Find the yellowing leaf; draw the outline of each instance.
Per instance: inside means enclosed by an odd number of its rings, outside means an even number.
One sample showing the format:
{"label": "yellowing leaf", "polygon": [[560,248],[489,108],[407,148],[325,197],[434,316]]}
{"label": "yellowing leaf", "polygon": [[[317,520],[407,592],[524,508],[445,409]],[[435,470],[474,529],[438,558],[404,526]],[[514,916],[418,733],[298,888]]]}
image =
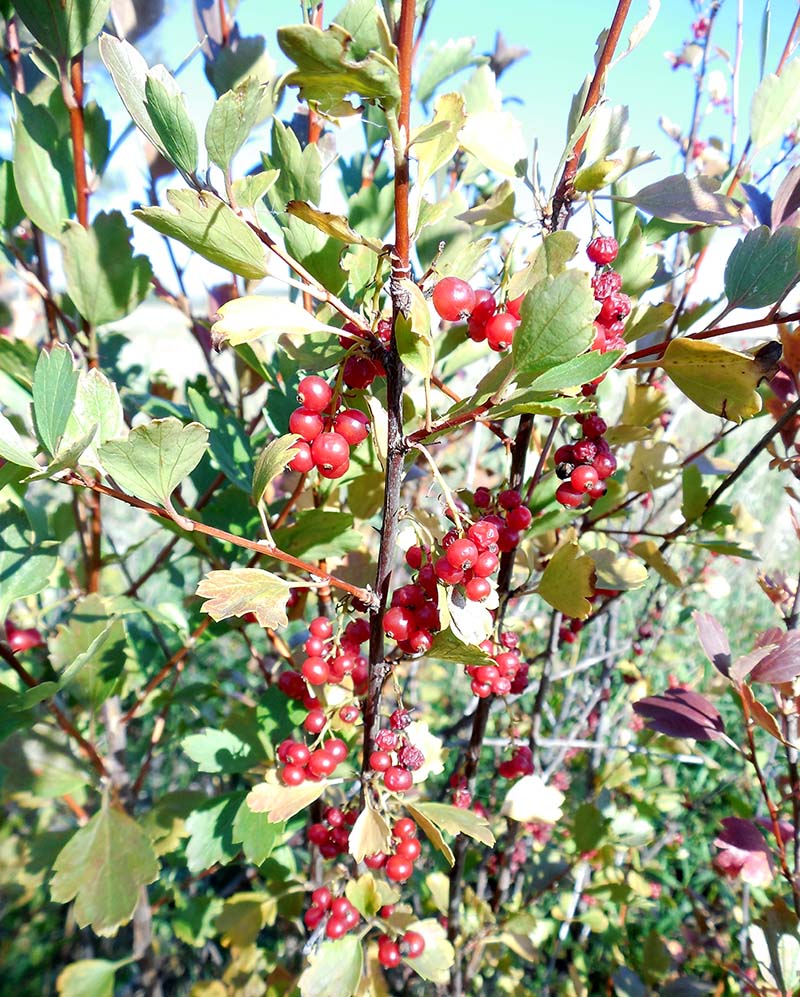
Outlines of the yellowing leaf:
{"label": "yellowing leaf", "polygon": [[502,815],[519,822],[535,821],[555,824],[562,816],[561,807],[566,797],[554,787],[546,785],[538,775],[528,775],[516,781],[507,794],[501,810]]}
{"label": "yellowing leaf", "polygon": [[378,240],[363,235],[352,228],[345,216],[322,211],[315,208],[307,202],[299,200],[290,200],[287,204],[288,213],[311,225],[327,235],[347,244],[365,246],[378,254],[382,252],[383,244]]}
{"label": "yellowing leaf", "polygon": [[421,751],[425,757],[425,761],[421,767],[413,772],[414,783],[420,783],[425,781],[429,775],[438,775],[444,770],[443,749],[443,740],[431,733],[427,724],[421,721],[413,721],[406,730],[406,734],[410,743]]}
{"label": "yellowing leaf", "polygon": [[228,570],[212,570],[200,582],[196,590],[197,595],[207,599],[200,610],[209,614],[216,622],[233,616],[240,617],[253,612],[261,627],[280,628],[287,625],[286,605],[291,587],[284,579],[261,569],[245,568]]}
{"label": "yellowing leaf", "polygon": [[373,855],[379,852],[387,853],[391,851],[392,836],[390,827],[382,815],[367,805],[360,813],[349,835],[349,852],[358,863],[368,856]]}
{"label": "yellowing leaf", "polygon": [[433,125],[444,124],[448,127],[415,148],[414,153],[417,159],[418,178],[417,183],[421,189],[435,172],[451,160],[458,147],[458,132],[466,119],[463,96],[456,93],[447,93],[438,98],[434,105]]}
{"label": "yellowing leaf", "polygon": [[518,119],[511,112],[487,110],[468,115],[466,122],[459,132],[459,140],[462,147],[477,158],[483,165],[494,172],[504,176],[516,177],[516,164],[527,157],[528,151],[521,125]]}
{"label": "yellowing leaf", "polygon": [[276,782],[266,781],[253,787],[246,797],[247,806],[254,813],[266,813],[271,823],[278,823],[288,819],[303,810],[322,795],[328,786],[327,779],[319,782],[306,782],[298,786],[289,787],[281,785]]}
{"label": "yellowing leaf", "polygon": [[738,423],[758,413],[763,405],[757,389],[758,382],[765,376],[764,366],[751,355],[731,350],[710,342],[681,338],[671,342],[660,364],[669,377],[686,396],[703,410]]}
{"label": "yellowing leaf", "polygon": [[233,346],[244,344],[268,334],[278,336],[284,334],[296,334],[305,335],[322,332],[338,335],[338,330],[321,322],[301,306],[283,298],[260,295],[250,295],[231,300],[219,308],[217,321],[212,325],[211,333],[214,344],[218,346],[226,342]]}
{"label": "yellowing leaf", "polygon": [[387,881],[379,881],[368,871],[357,879],[348,881],[345,890],[347,898],[365,918],[374,917],[382,906],[396,903],[400,897],[399,890],[393,889]]}
{"label": "yellowing leaf", "polygon": [[647,582],[647,571],[645,565],[636,559],[609,549],[600,549],[588,552],[595,565],[595,583],[597,588],[622,591],[639,588]]}
{"label": "yellowing leaf", "polygon": [[413,805],[408,805],[407,810],[436,849],[440,851],[445,857],[451,867],[453,866],[455,861],[453,853],[438,827]]}
{"label": "yellowing leaf", "polygon": [[667,484],[680,472],[681,467],[677,453],[671,445],[663,440],[652,444],[640,444],[636,446],[631,457],[627,478],[627,484],[629,492],[646,492],[653,491]]}
{"label": "yellowing leaf", "polygon": [[591,613],[591,604],[588,600],[594,591],[594,562],[582,550],[576,540],[574,531],[570,531],[566,541],[555,553],[544,570],[537,590],[539,595],[554,608],[572,618],[585,619]]}
{"label": "yellowing leaf", "polygon": [[642,560],[670,584],[676,587],[682,587],[682,581],[679,575],[668,563],[659,549],[657,543],[653,540],[642,540],[631,548],[632,552],[642,558]]}
{"label": "yellowing leaf", "polygon": [[454,835],[462,833],[477,840],[491,848],[495,841],[487,820],[470,811],[447,804],[426,802],[416,804],[412,809],[416,816],[421,815],[441,829]]}
{"label": "yellowing leaf", "polygon": [[428,918],[408,925],[406,930],[412,930],[422,935],[425,940],[425,949],[420,955],[412,959],[402,960],[421,977],[433,983],[442,984],[448,983],[450,978],[450,969],[454,961],[454,950],[452,945],[447,939],[446,930],[436,918]]}
{"label": "yellowing leaf", "polygon": [[626,385],[626,396],[619,422],[623,425],[640,427],[649,426],[669,407],[669,400],[664,390],[645,384],[637,384],[632,376]]}
{"label": "yellowing leaf", "polygon": [[298,982],[302,997],[352,997],[358,986],[363,972],[363,953],[360,936],[352,935],[333,941],[325,941],[316,950],[309,955],[309,966],[303,973]]}

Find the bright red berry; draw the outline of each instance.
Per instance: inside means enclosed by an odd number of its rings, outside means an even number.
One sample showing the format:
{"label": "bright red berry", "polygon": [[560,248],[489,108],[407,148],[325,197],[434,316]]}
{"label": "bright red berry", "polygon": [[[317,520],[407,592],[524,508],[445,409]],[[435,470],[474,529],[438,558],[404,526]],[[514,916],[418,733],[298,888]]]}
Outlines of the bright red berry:
{"label": "bright red berry", "polygon": [[414,613],[409,609],[398,605],[387,610],[383,622],[384,633],[396,640],[406,640],[417,628]]}
{"label": "bright red berry", "polygon": [[395,853],[408,860],[414,863],[421,853],[421,844],[417,838],[407,838],[401,840],[396,847]]}
{"label": "bright red berry", "polygon": [[619,247],[617,241],[612,237],[597,237],[588,244],[586,252],[590,261],[596,264],[602,265],[611,263],[617,256]]}
{"label": "bright red berry", "polygon": [[313,469],[314,463],[309,444],[304,440],[299,440],[295,445],[295,455],[288,465],[291,470],[301,473],[307,473]]}
{"label": "bright red berry", "polygon": [[385,868],[387,878],[395,882],[404,882],[410,878],[413,873],[413,863],[404,857],[397,855],[392,855],[387,861]]}
{"label": "bright red berry", "polygon": [[604,299],[601,309],[597,317],[597,321],[606,326],[611,325],[612,323],[621,321],[631,312],[631,302],[629,297],[625,294],[621,292],[612,292],[608,297]]}
{"label": "bright red berry", "polygon": [[387,789],[392,792],[404,792],[411,788],[413,784],[413,778],[411,772],[397,766],[393,766],[385,771],[383,781]]}
{"label": "bright red berry", "polygon": [[289,428],[290,432],[295,433],[308,443],[312,443],[317,438],[324,428],[324,423],[322,418],[318,413],[302,408],[297,408],[291,415],[289,419]]}
{"label": "bright red berry", "polygon": [[328,665],[322,657],[312,657],[306,659],[302,667],[302,673],[304,678],[312,685],[323,685],[328,681],[330,673]]}
{"label": "bright red berry", "polygon": [[392,766],[392,761],[391,756],[387,751],[376,750],[371,753],[369,760],[370,766],[374,771],[385,772]]}
{"label": "bright red berry", "polygon": [[425,939],[421,933],[409,930],[404,933],[400,941],[400,946],[401,954],[408,958],[415,958],[421,955],[425,949]]}
{"label": "bright red berry", "polygon": [[458,538],[446,549],[446,557],[450,564],[455,568],[463,571],[472,567],[477,559],[478,555],[478,549],[475,543],[468,539],[464,538]]}
{"label": "bright red berry", "polygon": [[571,487],[577,492],[591,492],[600,479],[598,473],[592,465],[581,465],[573,470],[570,480]]}
{"label": "bright red berry", "polygon": [[334,430],[342,436],[350,446],[357,446],[366,439],[369,433],[369,420],[365,414],[355,409],[347,409],[338,413],[334,421]]}
{"label": "bright red berry", "polygon": [[280,773],[281,781],[287,786],[297,786],[302,784],[305,780],[306,774],[302,766],[289,764],[284,767]]}
{"label": "bright red berry", "polygon": [[335,760],[337,764],[342,762],[347,758],[349,751],[346,743],[341,738],[331,738],[322,745],[323,749]]}
{"label": "bright red berry", "polygon": [[321,777],[329,775],[334,771],[338,764],[336,760],[323,749],[318,749],[311,753],[307,766],[310,773],[314,776]]}
{"label": "bright red berry", "polygon": [[353,355],[346,359],[342,373],[342,380],[345,385],[356,390],[362,390],[372,384],[378,374],[375,364],[372,360],[365,356]]}
{"label": "bright red berry", "polygon": [[468,600],[476,602],[479,602],[488,597],[491,592],[491,585],[486,578],[474,577],[465,583],[465,593]]}
{"label": "bright red berry", "polygon": [[336,432],[324,432],[315,438],[311,447],[312,456],[317,467],[329,470],[338,467],[349,459],[350,450],[347,440],[340,434]]}
{"label": "bright red berry", "polygon": [[518,531],[525,530],[530,526],[533,517],[528,507],[520,505],[508,512],[506,519],[509,528]]}
{"label": "bright red berry", "polygon": [[510,312],[500,312],[491,317],[486,325],[486,337],[490,348],[497,352],[507,349],[512,343],[514,334],[519,322]]}
{"label": "bright red berry", "polygon": [[470,320],[480,324],[484,326],[488,320],[494,313],[496,309],[496,302],[493,294],[488,289],[479,289],[474,292],[475,296],[475,303],[471,311]]}
{"label": "bright red berry", "polygon": [[417,827],[414,821],[410,817],[399,818],[395,823],[392,830],[395,837],[402,839],[416,837],[417,833]]}
{"label": "bright red berry", "polygon": [[556,491],[556,499],[559,503],[568,508],[577,508],[581,503],[583,499],[583,493],[578,492],[573,489],[570,484],[565,482],[560,485]]}
{"label": "bright red berry", "polygon": [[315,375],[308,375],[301,380],[298,387],[298,398],[302,406],[308,411],[322,413],[328,408],[332,397],[332,390],[324,379]]}
{"label": "bright red berry", "polygon": [[473,568],[473,574],[478,578],[487,578],[496,572],[499,566],[499,559],[496,554],[490,551],[482,551],[479,555]]}
{"label": "bright red berry", "polygon": [[395,968],[400,964],[401,958],[399,946],[387,936],[381,936],[378,945],[378,959],[381,965],[385,968]]}
{"label": "bright red berry", "polygon": [[325,930],[326,937],[330,939],[337,939],[341,938],[347,933],[348,927],[344,918],[338,917],[330,917],[326,925]]}
{"label": "bright red berry", "polygon": [[476,303],[476,297],[475,292],[467,282],[457,277],[449,276],[440,280],[434,288],[432,298],[435,309],[441,318],[447,321],[457,321],[464,315],[472,311]]}
{"label": "bright red berry", "polygon": [[326,909],[330,906],[332,898],[330,890],[326,887],[319,887],[312,892],[311,897],[313,905],[322,909]]}

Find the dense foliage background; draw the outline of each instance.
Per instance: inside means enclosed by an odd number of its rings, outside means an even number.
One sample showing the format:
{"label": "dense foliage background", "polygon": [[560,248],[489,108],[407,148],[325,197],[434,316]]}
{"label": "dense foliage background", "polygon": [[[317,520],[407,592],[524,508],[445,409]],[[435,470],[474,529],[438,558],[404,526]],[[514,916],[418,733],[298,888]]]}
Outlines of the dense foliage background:
{"label": "dense foliage background", "polygon": [[[790,995],[800,986],[799,517],[800,239],[800,15],[792,4],[688,3],[668,14],[678,33],[665,58],[689,99],[661,114],[661,159],[635,137],[647,88],[625,95],[633,110],[606,97],[615,79],[648,79],[651,40],[665,15],[657,0],[589,5],[604,24],[594,51],[558,38],[562,77],[522,97],[505,83],[552,38],[499,36],[491,53],[459,34],[457,6],[431,0],[348,0],[341,9],[303,4],[295,20],[262,6],[203,0],[169,9],[151,0],[0,0],[4,54],[0,78],[10,122],[0,166],[1,265],[0,410],[0,994],[348,997],[353,994]],[[532,105],[571,107],[541,146],[526,130]],[[193,16],[197,42],[166,32],[177,12]],[[181,87],[203,65],[203,93]]]}

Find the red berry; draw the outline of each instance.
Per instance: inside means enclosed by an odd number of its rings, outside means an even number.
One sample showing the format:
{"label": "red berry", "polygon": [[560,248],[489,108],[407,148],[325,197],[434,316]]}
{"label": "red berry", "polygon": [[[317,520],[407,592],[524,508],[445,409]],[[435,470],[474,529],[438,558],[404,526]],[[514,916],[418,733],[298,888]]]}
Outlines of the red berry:
{"label": "red berry", "polygon": [[326,719],[324,711],[320,708],[315,708],[310,711],[303,722],[303,726],[306,731],[311,734],[318,734],[323,730],[326,724]]}
{"label": "red berry", "polygon": [[601,417],[595,414],[588,415],[583,423],[583,432],[585,437],[589,439],[596,439],[602,436],[607,430],[607,424]]}
{"label": "red berry", "polygon": [[288,467],[292,470],[301,473],[307,473],[313,469],[314,463],[309,444],[304,440],[300,440],[295,445],[295,457],[289,462]]}
{"label": "red berry", "polygon": [[329,889],[323,886],[316,889],[312,892],[311,897],[313,905],[324,910],[330,906],[332,897]]}
{"label": "red berry", "polygon": [[338,764],[336,760],[323,749],[318,749],[311,753],[307,766],[308,769],[313,776],[321,777],[329,775],[334,771]]}
{"label": "red berry", "polygon": [[511,345],[515,331],[519,323],[515,317],[508,312],[500,312],[491,317],[486,325],[486,337],[490,348],[497,352],[507,349]]}
{"label": "red berry", "polygon": [[504,553],[509,552],[515,549],[519,545],[521,538],[520,532],[509,528],[504,528],[501,532],[498,543],[499,550]]}
{"label": "red berry", "polygon": [[414,863],[421,853],[421,844],[417,838],[408,838],[400,840],[394,853]]}
{"label": "red berry", "polygon": [[425,764],[425,757],[423,751],[412,744],[407,744],[398,751],[398,762],[400,766],[413,772],[418,770]]}
{"label": "red berry", "polygon": [[369,433],[369,420],[365,414],[355,409],[348,409],[338,413],[334,421],[334,430],[342,436],[350,446],[357,446],[366,439]]}
{"label": "red berry", "polygon": [[283,671],[278,678],[278,688],[289,698],[295,700],[302,700],[306,692],[306,685],[302,678],[298,673],[291,671]]}
{"label": "red berry", "polygon": [[446,550],[446,557],[450,564],[455,568],[463,571],[471,568],[474,564],[478,556],[478,550],[476,544],[470,540],[465,538],[455,539]]}
{"label": "red berry", "polygon": [[526,506],[519,506],[509,511],[506,520],[509,528],[519,531],[527,529],[530,525],[532,521],[532,514]]}
{"label": "red berry", "polygon": [[296,786],[300,785],[305,781],[306,775],[304,768],[298,765],[288,764],[280,772],[281,781],[287,786]]}
{"label": "red berry", "polygon": [[303,916],[304,922],[309,931],[313,931],[325,916],[325,910],[318,906],[312,906],[307,910]]}
{"label": "red berry", "polygon": [[337,939],[341,938],[347,933],[348,927],[346,922],[343,918],[337,917],[330,917],[326,925],[325,932],[326,936],[330,939]]}
{"label": "red berry", "polygon": [[520,506],[522,502],[522,498],[520,492],[515,489],[508,489],[501,492],[498,496],[498,503],[501,508],[508,510],[514,509]]}
{"label": "red berry", "polygon": [[592,465],[581,465],[573,471],[570,479],[570,483],[573,489],[577,492],[591,492],[600,479],[598,473]]}
{"label": "red berry", "polygon": [[[330,806],[326,808],[323,815],[326,822],[333,828],[343,826],[344,822],[344,813],[339,808]],[[329,750],[328,745],[325,750]]]}
{"label": "red berry", "polygon": [[399,741],[399,736],[395,730],[382,729],[377,732],[375,739],[376,746],[383,751],[394,751],[398,747]]}
{"label": "red berry", "polygon": [[406,640],[417,628],[414,613],[409,609],[399,606],[389,608],[384,616],[383,627],[386,634],[396,640]]}
{"label": "red berry", "polygon": [[342,374],[343,383],[348,387],[358,390],[362,390],[372,384],[376,377],[378,372],[372,360],[364,356],[350,355],[345,362]]}
{"label": "red berry", "polygon": [[603,302],[601,309],[597,317],[597,321],[604,325],[609,325],[614,322],[620,321],[630,314],[631,308],[631,302],[629,297],[625,294],[621,292],[612,292]]}
{"label": "red berry", "polygon": [[425,939],[421,933],[409,930],[405,932],[401,938],[400,945],[401,953],[408,958],[415,958],[421,955],[425,949]]}
{"label": "red berry", "polygon": [[370,766],[374,771],[385,772],[392,766],[392,762],[391,755],[386,751],[376,750],[371,753],[369,760]]}
{"label": "red berry", "polygon": [[497,542],[499,535],[499,530],[496,524],[485,519],[482,519],[470,527],[467,532],[469,539],[473,541],[480,551],[488,549]]}
{"label": "red berry", "polygon": [[322,418],[318,413],[302,408],[297,408],[291,415],[289,419],[289,428],[290,432],[295,433],[308,443],[312,443],[317,438],[324,428],[324,423]]}
{"label": "red berry", "polygon": [[413,873],[413,865],[411,861],[399,855],[392,855],[387,861],[385,868],[387,878],[395,882],[404,882],[410,878]]}
{"label": "red berry", "polygon": [[395,837],[402,839],[417,837],[417,827],[414,821],[410,817],[399,818],[395,823],[392,830]]}
{"label": "red berry", "polygon": [[473,568],[473,573],[476,578],[487,578],[496,572],[499,566],[499,560],[496,554],[489,551],[482,551],[479,555],[477,560]]}
{"label": "red berry", "polygon": [[402,731],[409,727],[412,722],[411,715],[407,709],[398,708],[390,715],[390,726],[395,731]]}
{"label": "red berry", "polygon": [[476,297],[475,292],[467,282],[457,277],[448,276],[440,280],[434,288],[432,298],[434,307],[441,318],[447,321],[457,321],[464,315],[471,312],[476,303]]}
{"label": "red berry", "polygon": [[413,778],[411,772],[397,766],[393,766],[385,771],[383,781],[387,789],[392,792],[404,792],[413,786]]}
{"label": "red berry", "polygon": [[385,865],[387,858],[386,854],[379,852],[372,855],[365,856],[364,862],[367,867],[371,869],[377,869],[381,868]]}
{"label": "red berry", "polygon": [[417,545],[408,548],[405,556],[406,562],[413,570],[417,570],[421,567],[423,558],[423,552],[421,547]]}
{"label": "red berry", "polygon": [[306,659],[302,667],[302,673],[304,678],[312,685],[323,685],[328,681],[330,674],[328,665],[324,659],[320,657],[312,657]]}
{"label": "red berry", "polygon": [[345,918],[350,910],[352,909],[349,900],[345,897],[337,897],[332,901],[331,908],[331,914],[336,917],[340,917]]}
{"label": "red berry", "polygon": [[433,637],[429,631],[420,629],[416,631],[408,638],[408,642],[411,648],[415,653],[426,652],[431,649],[433,642]]}
{"label": "red berry", "polygon": [[349,445],[345,437],[336,432],[325,432],[316,437],[311,447],[312,456],[317,467],[328,470],[336,468],[349,459]]}
{"label": "red berry", "polygon": [[310,755],[310,751],[304,743],[297,742],[294,742],[287,748],[285,753],[289,762],[297,766],[303,766],[308,762]]}
{"label": "red berry", "polygon": [[311,634],[324,640],[329,639],[333,633],[333,623],[327,618],[321,615],[310,622],[309,629]]}
{"label": "red berry", "polygon": [[311,843],[318,846],[328,843],[330,835],[328,830],[322,823],[314,823],[309,826],[308,831],[308,838]]}
{"label": "red berry", "polygon": [[400,964],[401,958],[399,946],[387,936],[381,936],[378,945],[378,959],[381,965],[385,968],[395,968]]}
{"label": "red berry", "polygon": [[420,630],[429,631],[435,631],[439,629],[440,623],[438,609],[435,603],[431,602],[427,602],[415,611],[416,624]]}
{"label": "red berry", "polygon": [[563,482],[556,491],[556,499],[559,503],[568,508],[577,508],[581,503],[583,499],[583,493],[576,492],[569,483]]}
{"label": "red berry", "polygon": [[572,445],[562,445],[554,452],[554,462],[556,465],[564,463],[574,463],[574,454]]}
{"label": "red berry", "polygon": [[593,466],[597,472],[601,481],[611,476],[616,471],[617,465],[617,461],[613,454],[607,453],[599,453],[595,458],[593,462]]}
{"label": "red berry", "polygon": [[480,324],[484,327],[488,320],[494,313],[496,309],[496,302],[493,294],[488,289],[479,289],[474,292],[475,296],[475,303],[471,311],[470,320]]}
{"label": "red berry", "polygon": [[342,762],[347,758],[349,751],[346,743],[341,738],[332,738],[325,742],[322,747],[336,762],[337,764]]}
{"label": "red berry", "polygon": [[477,508],[484,509],[490,507],[492,501],[489,489],[485,487],[480,487],[475,490],[473,497],[473,500]]}
{"label": "red berry", "polygon": [[577,441],[573,446],[573,450],[575,462],[581,464],[591,464],[597,453],[597,446],[593,440],[587,438]]}
{"label": "red berry", "polygon": [[301,380],[298,387],[298,398],[302,406],[308,411],[319,413],[324,412],[330,404],[332,396],[331,388],[323,378],[315,375],[308,375]]}
{"label": "red berry", "polygon": [[602,265],[611,263],[617,256],[619,247],[617,241],[612,237],[597,237],[590,242],[587,247],[587,255],[591,262]]}
{"label": "red berry", "polygon": [[460,568],[453,565],[449,559],[445,556],[438,559],[434,566],[435,573],[437,578],[444,583],[450,585],[455,585],[459,584],[463,581],[464,573]]}
{"label": "red berry", "polygon": [[339,711],[339,717],[342,722],[348,724],[352,724],[356,722],[361,714],[358,706],[354,703],[343,705]]}
{"label": "red berry", "polygon": [[467,582],[465,586],[465,593],[468,600],[472,601],[479,602],[488,597],[491,592],[491,585],[486,578],[478,577],[474,577]]}
{"label": "red berry", "polygon": [[612,293],[620,290],[622,285],[622,278],[620,274],[614,271],[606,271],[595,275],[592,279],[592,286],[596,300],[601,301],[608,297]]}

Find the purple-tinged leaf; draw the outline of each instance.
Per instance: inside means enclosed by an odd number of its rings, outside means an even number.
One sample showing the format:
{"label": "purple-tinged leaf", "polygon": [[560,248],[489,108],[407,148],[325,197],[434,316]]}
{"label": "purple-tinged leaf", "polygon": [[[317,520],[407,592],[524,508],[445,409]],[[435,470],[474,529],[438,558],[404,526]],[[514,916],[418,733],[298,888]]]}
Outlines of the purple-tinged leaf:
{"label": "purple-tinged leaf", "polygon": [[711,703],[698,693],[682,688],[668,689],[664,694],[646,698],[633,704],[634,712],[646,718],[650,729],[668,736],[707,741],[720,738],[724,732],[724,724],[718,711]]}
{"label": "purple-tinged leaf", "polygon": [[723,626],[714,616],[708,613],[694,612],[693,617],[700,642],[709,660],[720,673],[728,678],[731,662],[731,654],[729,642]]}
{"label": "purple-tinged leaf", "polygon": [[730,816],[722,821],[724,830],[713,842],[721,850],[714,859],[714,865],[724,874],[732,879],[739,878],[750,885],[767,886],[773,878],[772,867],[772,855],[762,834],[752,821]]}
{"label": "purple-tinged leaf", "polygon": [[[782,842],[785,844],[794,838],[794,827],[789,821],[778,820],[778,829]],[[759,817],[755,819],[755,823],[765,830],[769,835],[774,836],[774,829],[772,821],[769,817]]]}
{"label": "purple-tinged leaf", "polygon": [[783,634],[777,644],[756,666],[751,673],[752,681],[765,682],[774,685],[779,685],[791,681],[800,675],[800,631],[790,631]]}
{"label": "purple-tinged leaf", "polygon": [[795,166],[789,171],[776,192],[771,215],[771,222],[774,229],[786,224],[797,226],[800,222],[800,166]]}
{"label": "purple-tinged leaf", "polygon": [[739,683],[743,681],[753,670],[771,651],[774,645],[770,645],[765,647],[758,647],[746,654],[737,658],[734,662],[730,670],[730,677],[734,682]]}
{"label": "purple-tinged leaf", "polygon": [[785,631],[780,627],[775,626],[759,633],[756,638],[754,645],[755,648],[763,648],[778,644],[782,638]]}

